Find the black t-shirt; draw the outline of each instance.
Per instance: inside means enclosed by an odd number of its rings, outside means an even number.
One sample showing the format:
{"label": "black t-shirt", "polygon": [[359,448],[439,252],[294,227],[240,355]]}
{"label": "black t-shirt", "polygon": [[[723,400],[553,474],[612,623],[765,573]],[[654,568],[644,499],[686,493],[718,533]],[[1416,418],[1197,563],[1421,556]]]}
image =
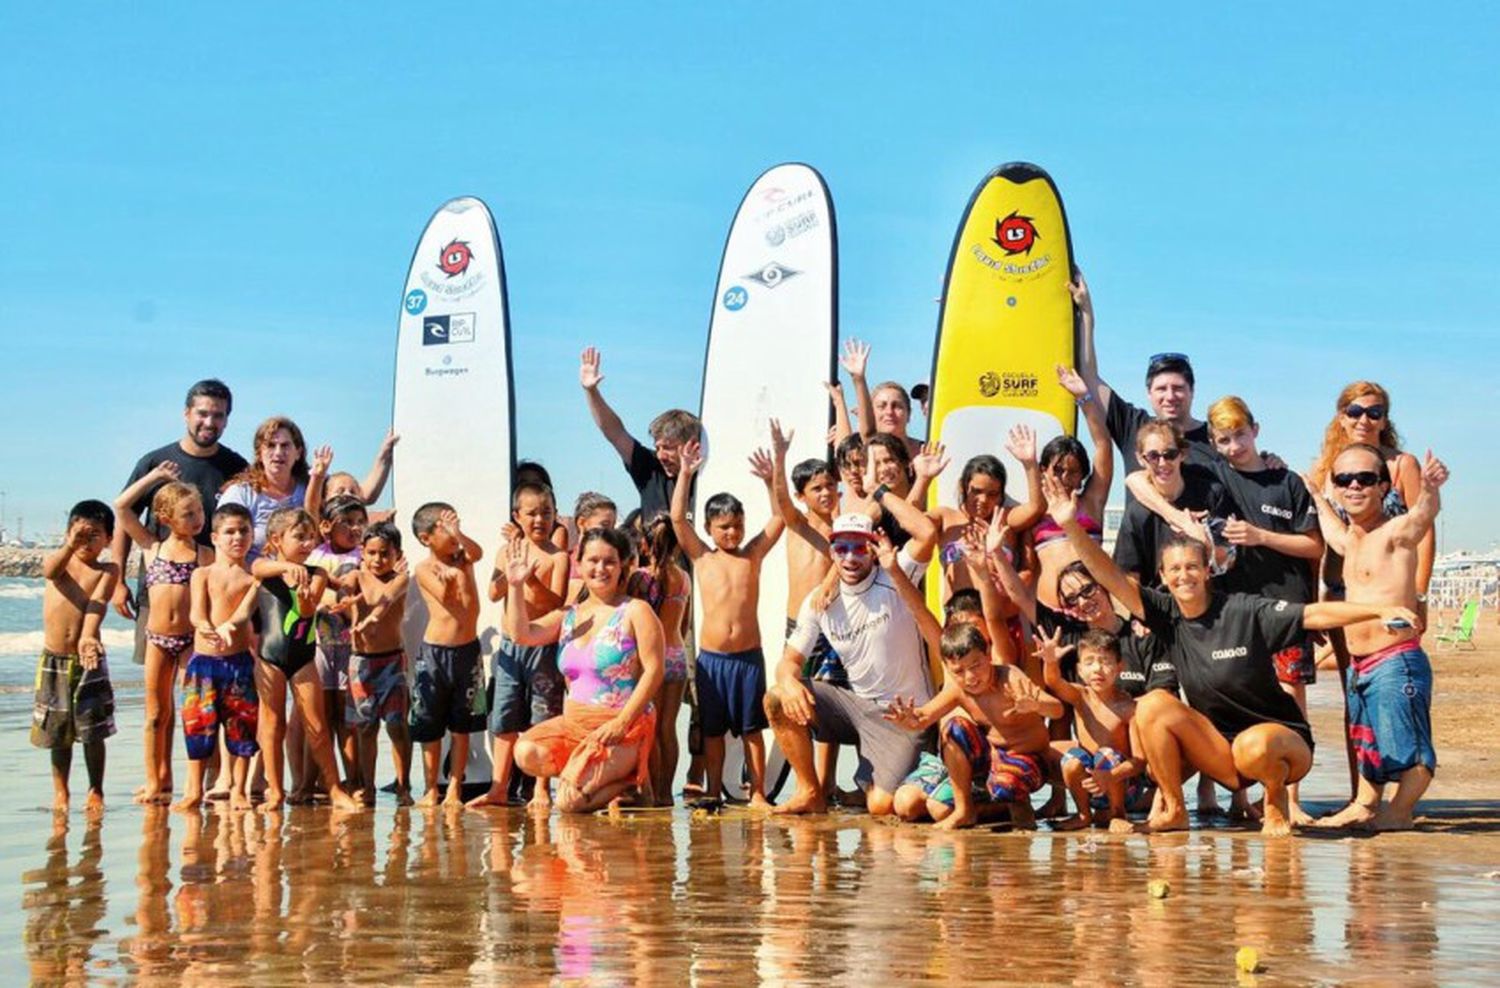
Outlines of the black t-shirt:
{"label": "black t-shirt", "polygon": [[[1123,625],[1117,635],[1122,663],[1122,668],[1118,680],[1120,687],[1132,697],[1139,697],[1150,689],[1161,688],[1177,692],[1177,684],[1170,665],[1165,659],[1159,644],[1153,636],[1136,636],[1128,623]],[[1035,605],[1037,629],[1049,637],[1060,629],[1062,644],[1075,646],[1089,629],[1089,625],[1052,608],[1038,600]],[[1068,682],[1078,682],[1076,647],[1060,663],[1062,675]]]}
{"label": "black t-shirt", "polygon": [[[1304,534],[1317,528],[1318,522],[1315,504],[1300,477],[1287,469],[1269,469],[1256,472],[1242,473],[1220,458],[1212,467],[1216,478],[1224,487],[1235,506],[1238,517],[1260,528],[1283,534]],[[1285,555],[1265,546],[1240,546],[1233,566],[1222,580],[1223,589],[1300,603],[1314,600],[1314,575],[1310,560]]]}
{"label": "black t-shirt", "polygon": [[1245,594],[1213,592],[1208,609],[1197,618],[1184,618],[1175,599],[1165,591],[1141,587],[1143,618],[1174,667],[1187,703],[1208,718],[1223,736],[1231,740],[1244,730],[1261,723],[1274,722],[1295,730],[1312,746],[1311,731],[1295,700],[1278,684],[1273,663],[1273,654],[1304,640],[1303,605]]}
{"label": "black t-shirt", "polygon": [[[1142,465],[1136,454],[1136,434],[1141,426],[1158,418],[1145,410],[1122,399],[1117,392],[1112,390],[1106,410],[1106,424],[1111,437],[1120,453],[1127,475],[1141,469]],[[1207,424],[1203,423],[1185,434],[1188,445],[1187,462],[1206,466],[1219,457],[1213,446]],[[1127,504],[1134,502],[1127,488]]]}
{"label": "black t-shirt", "polygon": [[[1125,572],[1138,576],[1143,586],[1160,587],[1158,557],[1159,548],[1175,533],[1166,521],[1139,503],[1132,502],[1127,505],[1116,539],[1113,556],[1115,562]],[[1223,520],[1236,510],[1234,503],[1211,470],[1188,462],[1182,466],[1183,491],[1172,503],[1174,507],[1191,511],[1207,512],[1210,517]]]}
{"label": "black t-shirt", "polygon": [[[220,489],[228,479],[246,468],[247,463],[241,455],[222,445],[210,457],[197,457],[184,452],[178,443],[174,442],[146,454],[137,462],[125,486],[132,485],[163,461],[170,461],[177,465],[180,473],[179,480],[194,487],[199,491],[204,509],[204,526],[196,538],[200,545],[211,546],[211,516],[216,506]],[[153,530],[158,539],[165,539],[169,534],[167,528],[150,516],[150,503],[160,485],[149,490],[133,506],[146,528]]]}
{"label": "black t-shirt", "polygon": [[[668,476],[654,453],[646,448],[636,440],[632,439],[633,444],[625,465],[630,477],[640,496],[640,507],[643,520],[648,521],[660,514],[669,514],[672,494],[676,479]],[[693,505],[690,497],[688,512],[689,521],[694,517]]]}

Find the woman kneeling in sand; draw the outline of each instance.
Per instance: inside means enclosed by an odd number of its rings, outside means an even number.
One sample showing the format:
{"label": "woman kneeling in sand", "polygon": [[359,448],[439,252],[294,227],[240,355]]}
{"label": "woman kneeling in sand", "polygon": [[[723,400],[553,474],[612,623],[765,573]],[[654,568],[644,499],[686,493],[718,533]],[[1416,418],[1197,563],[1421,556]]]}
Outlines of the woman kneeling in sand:
{"label": "woman kneeling in sand", "polygon": [[[535,566],[524,538],[514,540],[504,549],[508,587],[504,624],[507,634],[521,646],[559,644],[558,665],[569,686],[562,715],[533,726],[516,740],[515,764],[545,787],[553,777],[559,779],[556,802],[563,812],[587,812],[601,807],[637,786],[649,791],[648,766],[657,715],[650,701],[662,685],[664,670],[664,634],[659,620],[646,602],[625,595],[630,545],[623,535],[612,529],[593,528],[583,534],[579,549],[580,569],[587,594],[583,601],[532,621],[527,618],[522,591]],[[650,793],[646,790],[642,803],[650,805]]]}
{"label": "woman kneeling in sand", "polygon": [[1235,792],[1258,782],[1265,788],[1263,832],[1271,836],[1290,833],[1287,786],[1305,776],[1312,765],[1312,735],[1305,716],[1290,695],[1279,689],[1272,656],[1312,632],[1370,620],[1418,622],[1407,608],[1338,602],[1300,604],[1249,594],[1226,594],[1210,587],[1207,540],[1175,535],[1160,548],[1158,563],[1165,591],[1137,586],[1090,537],[1076,520],[1077,496],[1044,474],[1043,485],[1050,515],[1061,527],[1094,577],[1156,637],[1175,668],[1187,704],[1166,690],[1152,690],[1138,701],[1132,729],[1133,748],[1144,756],[1162,797],[1145,824],[1148,831],[1186,829],[1187,814],[1182,795],[1182,779],[1200,771]]}

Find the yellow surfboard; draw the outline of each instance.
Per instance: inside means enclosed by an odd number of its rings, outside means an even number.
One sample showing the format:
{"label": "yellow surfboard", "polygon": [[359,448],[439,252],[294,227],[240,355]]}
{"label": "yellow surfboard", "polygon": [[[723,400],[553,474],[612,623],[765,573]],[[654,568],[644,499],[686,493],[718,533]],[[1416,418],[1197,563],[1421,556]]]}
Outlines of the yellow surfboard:
{"label": "yellow surfboard", "polygon": [[[1020,464],[1004,450],[1007,434],[1013,425],[1026,424],[1036,430],[1038,447],[1060,434],[1076,432],[1076,408],[1072,396],[1057,383],[1056,364],[1074,365],[1076,316],[1068,287],[1072,271],[1071,241],[1063,204],[1048,173],[1031,163],[1008,163],[997,168],[978,185],[958,228],[946,273],[931,376],[930,438],[945,445],[952,464],[929,493],[929,507],[962,505],[957,476],[970,458],[985,453],[999,457],[1006,469],[1006,496],[1023,500],[1026,488]],[[947,592],[942,585],[941,562],[936,560],[927,580],[928,604],[940,619]]]}

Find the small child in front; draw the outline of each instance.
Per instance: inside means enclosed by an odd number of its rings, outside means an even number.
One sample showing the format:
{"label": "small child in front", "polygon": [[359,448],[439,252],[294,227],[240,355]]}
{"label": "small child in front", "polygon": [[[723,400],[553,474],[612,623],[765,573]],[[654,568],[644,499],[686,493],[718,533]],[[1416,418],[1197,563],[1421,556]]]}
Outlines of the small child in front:
{"label": "small child in front", "polygon": [[[699,538],[687,516],[691,479],[704,462],[700,443],[692,440],[684,445],[671,504],[671,520],[681,548],[694,565],[694,576],[703,606],[695,680],[704,745],[705,769],[712,798],[722,776],[726,732],[742,739],[751,778],[750,805],[769,808],[765,793],[766,752],[762,733],[769,725],[764,709],[766,670],[761,645],[758,612],[760,568],[764,558],[785,528],[779,513],[774,510],[763,530],[743,545],[745,522],[743,504],[730,493],[717,493],[704,504],[705,526],[713,542],[712,549]],[[765,483],[774,509],[773,460],[764,450],[752,457],[752,472]]]}
{"label": "small child in front", "polygon": [[32,745],[50,750],[54,795],[53,812],[67,813],[70,805],[69,781],[74,743],[83,744],[89,785],[86,809],[91,816],[103,811],[104,740],[115,733],[113,692],[100,633],[102,622],[119,576],[118,565],[98,560],[113,536],[114,514],[105,503],[89,499],[72,506],[64,544],[44,560],[43,645],[37,671],[33,721],[30,734]]}
{"label": "small child in front", "polygon": [[943,830],[973,826],[979,814],[970,785],[981,776],[991,801],[1010,805],[1011,821],[1018,826],[1035,826],[1029,797],[1045,782],[1044,759],[1051,741],[1045,718],[1060,718],[1066,709],[1059,700],[1037,687],[1018,666],[992,664],[985,636],[972,623],[960,622],[944,628],[940,649],[947,675],[942,689],[932,700],[918,708],[907,698],[893,702],[885,717],[911,731],[923,731],[950,712],[961,709],[961,715],[950,718],[942,730],[941,751],[948,778],[927,781],[934,790],[950,782],[954,808],[936,824]]}
{"label": "small child in front", "polygon": [[481,546],[461,531],[459,517],[450,504],[429,501],[413,515],[412,528],[419,542],[429,549],[429,555],[415,566],[415,577],[429,616],[416,660],[410,724],[411,741],[422,745],[426,790],[418,805],[437,806],[444,733],[451,735],[448,784],[443,803],[461,807],[462,786],[469,749],[469,734],[485,729],[485,700],[477,626],[480,602],[474,567],[484,554]]}
{"label": "small child in front", "polygon": [[191,616],[195,632],[191,656],[184,672],[181,713],[189,774],[183,797],[173,809],[192,810],[202,804],[205,764],[217,751],[219,732],[222,728],[230,764],[224,768],[231,780],[229,799],[232,810],[243,810],[251,806],[246,786],[250,758],[258,751],[259,696],[255,681],[255,660],[251,652],[250,615],[256,606],[259,585],[248,570],[247,556],[253,541],[254,526],[252,514],[240,504],[227,504],[216,509],[211,520],[211,536],[216,556],[211,564],[199,567],[191,574]]}
{"label": "small child in front", "polygon": [[[1049,638],[1038,631],[1037,643],[1044,667],[1045,686],[1075,710],[1074,727],[1078,744],[1065,741],[1053,743],[1061,755],[1062,779],[1073,797],[1078,813],[1052,825],[1056,830],[1075,830],[1093,825],[1101,812],[1113,832],[1131,832],[1125,809],[1142,791],[1144,760],[1131,757],[1130,724],[1136,701],[1118,685],[1118,678],[1123,665],[1117,636],[1100,628],[1086,630],[1075,645],[1061,645],[1062,627],[1057,627]],[[1076,647],[1078,684],[1067,682],[1061,667],[1063,658]]]}

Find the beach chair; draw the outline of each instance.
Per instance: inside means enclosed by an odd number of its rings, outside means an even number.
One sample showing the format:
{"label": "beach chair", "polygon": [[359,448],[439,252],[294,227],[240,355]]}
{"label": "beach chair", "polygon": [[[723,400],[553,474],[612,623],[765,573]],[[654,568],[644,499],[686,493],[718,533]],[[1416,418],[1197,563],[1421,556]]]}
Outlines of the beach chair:
{"label": "beach chair", "polygon": [[1438,649],[1446,647],[1457,649],[1463,646],[1473,649],[1477,648],[1473,641],[1473,636],[1480,607],[1479,600],[1471,600],[1466,603],[1458,621],[1447,630],[1439,633],[1435,639]]}

